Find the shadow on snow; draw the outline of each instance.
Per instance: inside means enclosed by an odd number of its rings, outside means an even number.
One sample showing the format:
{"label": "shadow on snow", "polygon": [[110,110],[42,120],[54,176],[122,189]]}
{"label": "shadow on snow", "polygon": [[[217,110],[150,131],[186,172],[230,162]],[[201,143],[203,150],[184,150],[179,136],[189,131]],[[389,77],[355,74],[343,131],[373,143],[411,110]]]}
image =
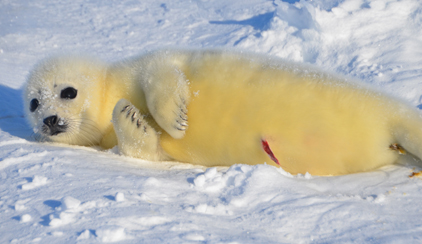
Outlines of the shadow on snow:
{"label": "shadow on snow", "polygon": [[17,90],[6,86],[0,85],[0,130],[9,133],[10,135],[22,138],[29,139],[32,133],[32,130],[26,122],[24,115],[22,97],[22,89]]}

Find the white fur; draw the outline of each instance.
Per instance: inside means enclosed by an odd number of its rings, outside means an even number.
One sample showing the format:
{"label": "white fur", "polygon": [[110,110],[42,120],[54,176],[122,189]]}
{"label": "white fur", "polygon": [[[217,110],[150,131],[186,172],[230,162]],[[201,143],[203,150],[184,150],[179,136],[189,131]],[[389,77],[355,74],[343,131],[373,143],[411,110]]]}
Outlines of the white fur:
{"label": "white fur", "polygon": [[[422,159],[422,120],[418,112],[404,103],[341,77],[321,71],[313,67],[288,62],[275,58],[258,55],[215,50],[162,50],[110,65],[82,58],[64,57],[48,59],[40,63],[30,75],[24,95],[25,110],[32,126],[42,132],[43,121],[47,116],[56,115],[69,125],[68,131],[55,135],[42,134],[48,140],[80,145],[98,145],[108,148],[118,144],[120,151],[125,155],[152,160],[170,159],[208,166],[222,165],[267,163],[276,165],[263,149],[262,141],[266,141],[283,168],[292,173],[308,173],[322,175],[335,175],[365,171],[396,162],[399,156],[398,151],[389,148],[394,144]],[[71,100],[60,99],[60,91],[69,86],[76,87],[79,96]],[[40,101],[40,107],[34,112],[29,112],[29,103],[34,98]]]}

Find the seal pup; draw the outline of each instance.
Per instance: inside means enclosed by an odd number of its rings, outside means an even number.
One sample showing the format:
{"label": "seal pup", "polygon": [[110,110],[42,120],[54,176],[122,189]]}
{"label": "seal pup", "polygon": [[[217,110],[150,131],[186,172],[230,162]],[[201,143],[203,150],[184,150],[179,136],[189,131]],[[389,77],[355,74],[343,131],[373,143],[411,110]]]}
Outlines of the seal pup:
{"label": "seal pup", "polygon": [[99,145],[105,149],[117,145],[121,154],[148,160],[173,160],[207,166],[229,166],[235,164],[258,164],[265,163],[280,167],[293,174],[309,172],[314,175],[339,175],[366,171],[397,162],[399,155],[408,152],[422,159],[422,121],[420,113],[405,103],[352,80],[303,64],[292,63],[278,58],[255,54],[221,50],[167,50],[154,51],[140,56],[112,64],[107,64],[88,58],[63,56],[49,58],[40,62],[30,73],[24,92],[25,111],[32,128],[49,141],[88,146]]}

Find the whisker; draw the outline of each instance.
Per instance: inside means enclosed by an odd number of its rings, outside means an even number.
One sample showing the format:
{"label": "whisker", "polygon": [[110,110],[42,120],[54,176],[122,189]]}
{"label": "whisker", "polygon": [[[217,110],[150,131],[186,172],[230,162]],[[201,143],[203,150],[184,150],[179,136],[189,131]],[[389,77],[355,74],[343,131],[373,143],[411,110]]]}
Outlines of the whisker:
{"label": "whisker", "polygon": [[[68,120],[67,118],[68,130],[67,135],[70,140],[81,141],[81,137],[83,142],[83,143],[88,145],[91,146],[97,145],[99,142],[99,137],[103,137],[101,132],[96,125],[96,122],[87,118],[82,119],[76,118],[78,119],[70,118]],[[79,129],[80,133],[74,133]]]}
{"label": "whisker", "polygon": [[74,115],[64,119],[64,124],[63,129],[65,129],[63,133],[60,133],[57,137],[48,135],[48,128],[41,126],[38,128],[38,132],[33,132],[30,137],[32,140],[40,142],[53,141],[60,141],[66,143],[79,145],[94,146],[99,144],[101,139],[104,135],[102,134],[95,121],[88,118],[82,118],[78,115]]}

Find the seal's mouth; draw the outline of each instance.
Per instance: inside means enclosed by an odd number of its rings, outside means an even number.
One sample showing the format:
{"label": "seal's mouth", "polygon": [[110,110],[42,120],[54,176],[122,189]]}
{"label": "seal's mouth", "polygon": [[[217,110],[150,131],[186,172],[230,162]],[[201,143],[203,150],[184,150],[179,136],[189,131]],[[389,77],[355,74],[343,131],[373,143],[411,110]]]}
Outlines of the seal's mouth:
{"label": "seal's mouth", "polygon": [[47,135],[52,136],[56,136],[57,135],[66,132],[63,130],[51,130],[49,134]]}
{"label": "seal's mouth", "polygon": [[66,132],[66,131],[68,127],[67,122],[66,124],[62,118],[57,118],[59,117],[55,115],[46,118],[43,120],[43,124],[41,128],[42,134],[46,135],[47,136],[56,136],[62,133]]}

